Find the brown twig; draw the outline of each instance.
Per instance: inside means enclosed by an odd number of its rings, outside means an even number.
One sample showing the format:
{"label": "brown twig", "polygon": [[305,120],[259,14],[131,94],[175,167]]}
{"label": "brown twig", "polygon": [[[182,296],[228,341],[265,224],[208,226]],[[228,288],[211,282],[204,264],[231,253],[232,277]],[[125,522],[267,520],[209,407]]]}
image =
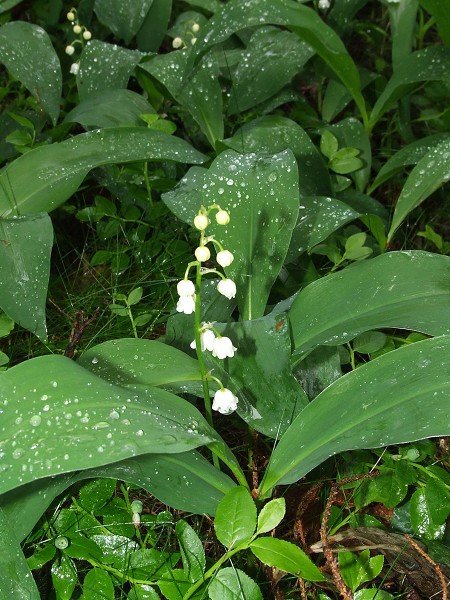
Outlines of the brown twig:
{"label": "brown twig", "polygon": [[434,562],[432,558],[407,534],[404,534],[404,536],[408,541],[421,556],[432,566],[436,573],[436,574],[440,581],[442,588],[442,600],[447,600],[448,598],[447,585],[443,574],[441,569],[438,564]]}
{"label": "brown twig", "polygon": [[100,307],[98,307],[91,317],[86,318],[83,310],[76,310],[72,328],[64,354],[65,357],[73,358],[76,347],[79,343],[87,327],[96,320],[100,312]]}

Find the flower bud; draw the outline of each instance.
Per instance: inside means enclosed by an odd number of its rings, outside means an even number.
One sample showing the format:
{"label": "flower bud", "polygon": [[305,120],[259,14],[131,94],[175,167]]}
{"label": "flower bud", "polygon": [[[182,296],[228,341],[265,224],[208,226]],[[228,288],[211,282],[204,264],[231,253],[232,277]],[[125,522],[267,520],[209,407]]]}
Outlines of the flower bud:
{"label": "flower bud", "polygon": [[67,548],[69,545],[69,541],[67,537],[63,536],[59,536],[55,539],[54,543],[55,547],[59,549],[59,550],[63,550]]}
{"label": "flower bud", "polygon": [[66,54],[68,54],[70,56],[74,54],[75,50],[74,46],[72,45],[67,45],[65,49]]}
{"label": "flower bud", "polygon": [[208,218],[205,214],[200,213],[199,212],[194,219],[194,224],[195,228],[201,231],[205,230],[209,224],[209,222],[210,222]]}
{"label": "flower bud", "polygon": [[83,38],[87,41],[91,39],[92,38],[92,34],[89,30],[85,30],[83,33]]}
{"label": "flower bud", "polygon": [[191,28],[194,33],[197,33],[200,29],[200,25],[197,23],[193,23],[192,27]]}
{"label": "flower bud", "polygon": [[190,41],[191,45],[193,45],[197,42],[197,38],[196,37],[192,37]]}
{"label": "flower bud", "polygon": [[211,255],[209,248],[205,246],[198,246],[195,251],[195,255],[196,259],[200,262],[204,262],[209,260]]}
{"label": "flower bud", "polygon": [[216,220],[218,224],[222,225],[226,225],[230,222],[230,217],[229,213],[225,210],[219,210],[216,214]]}
{"label": "flower bud", "polygon": [[175,37],[172,42],[172,47],[175,49],[179,49],[183,44],[183,40],[179,37]]}
{"label": "flower bud", "polygon": [[233,262],[234,258],[233,254],[227,250],[223,250],[223,251],[218,252],[216,258],[217,261],[220,266],[225,267],[229,266]]}
{"label": "flower bud", "polygon": [[234,282],[230,279],[224,279],[219,282],[217,288],[218,292],[223,295],[229,299],[231,299],[235,297],[236,293],[236,286]]}
{"label": "flower bud", "polygon": [[67,16],[67,20],[72,21],[74,21],[76,17],[74,12],[70,11],[69,11],[66,16]]}
{"label": "flower bud", "polygon": [[141,514],[143,509],[143,504],[140,500],[136,500],[131,503],[131,509],[132,513],[136,513]]}
{"label": "flower bud", "polygon": [[70,73],[76,75],[79,73],[79,63],[72,63],[71,67],[70,68]]}
{"label": "flower bud", "polygon": [[76,24],[73,28],[73,32],[78,35],[79,34],[81,33],[82,29],[80,25]]}

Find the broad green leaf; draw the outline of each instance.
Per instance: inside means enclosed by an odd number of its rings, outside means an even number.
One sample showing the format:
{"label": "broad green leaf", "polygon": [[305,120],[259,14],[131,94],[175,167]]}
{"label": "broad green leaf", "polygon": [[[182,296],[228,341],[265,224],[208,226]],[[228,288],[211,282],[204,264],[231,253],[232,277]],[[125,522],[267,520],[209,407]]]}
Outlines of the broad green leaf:
{"label": "broad green leaf", "polygon": [[448,5],[446,0],[419,0],[420,5],[435,18],[438,31],[441,38],[446,46],[450,46],[450,14],[448,10]]}
{"label": "broad green leaf", "polygon": [[160,596],[158,594],[150,585],[142,584],[135,584],[130,591],[127,596],[127,600],[160,600]]}
{"label": "broad green leaf", "polygon": [[67,200],[77,189],[88,172],[97,166],[127,162],[162,160],[199,163],[204,161],[205,157],[182,139],[142,127],[130,128],[123,127],[94,131],[78,135],[63,142],[39,147],[18,158],[7,166],[0,175],[0,212],[2,217],[53,210]]}
{"label": "broad green leaf", "polygon": [[[136,50],[131,50],[112,44],[93,39],[84,48],[80,58],[79,71],[76,78],[79,95],[81,102],[89,97],[102,91],[115,90],[127,87],[128,81],[136,66],[145,55]],[[120,3],[125,7],[125,3]]]}
{"label": "broad green leaf", "polygon": [[124,40],[125,45],[129,45],[131,40],[141,27],[148,12],[154,0],[128,0],[125,2],[122,0],[95,0],[94,7],[95,12],[100,22],[112,31],[116,37]]}
{"label": "broad green leaf", "polygon": [[223,381],[226,386],[231,388],[239,398],[238,413],[251,427],[273,438],[279,437],[287,428],[293,419],[308,402],[308,398],[291,372],[291,343],[288,318],[285,313],[269,314],[259,319],[230,323],[226,327],[216,324],[218,331],[229,337],[238,350],[232,360],[227,361],[226,372],[223,372],[223,361],[207,357],[208,364]]}
{"label": "broad green leaf", "polygon": [[14,526],[10,523],[7,516],[0,507],[0,533],[2,542],[0,545],[0,597],[10,600],[39,600],[41,597],[20,546],[14,531]]}
{"label": "broad green leaf", "polygon": [[266,498],[275,485],[293,483],[334,454],[350,449],[373,448],[431,437],[449,435],[450,407],[446,399],[450,390],[450,366],[447,358],[450,351],[450,336],[447,335],[415,343],[387,353],[347,374],[332,384],[311,402],[295,420],[279,442],[273,453],[260,488],[261,496]]}
{"label": "broad green leaf", "polygon": [[149,585],[143,584],[135,584],[130,591],[127,596],[127,600],[159,600],[160,597],[154,588]]}
{"label": "broad green leaf", "polygon": [[294,33],[271,27],[262,27],[254,32],[233,74],[228,111],[229,115],[238,114],[255,106],[273,96],[293,78],[314,54],[314,50]]}
{"label": "broad green leaf", "polygon": [[89,560],[102,561],[103,557],[103,553],[96,543],[90,538],[78,533],[70,531],[66,534],[69,540],[69,545],[64,551],[66,556],[79,560]]}
{"label": "broad green leaf", "polygon": [[384,555],[370,556],[370,550],[363,550],[359,555],[352,552],[338,552],[339,569],[343,579],[353,592],[362,584],[373,580],[379,575],[383,567],[384,559]]}
{"label": "broad green leaf", "polygon": [[223,143],[241,153],[260,152],[273,155],[287,149],[292,151],[297,161],[299,173],[299,188],[301,196],[320,195],[331,195],[332,190],[330,177],[323,158],[306,132],[295,122],[279,115],[267,115],[255,119],[238,129],[232,138],[225,139]]}
{"label": "broad green leaf", "polygon": [[79,503],[83,508],[85,510],[89,512],[94,511],[100,508],[113,496],[115,489],[115,482],[111,479],[95,479],[85,484],[84,484],[79,493]]}
{"label": "broad green leaf", "polygon": [[51,573],[53,586],[57,594],[58,600],[69,600],[72,598],[72,594],[78,581],[76,569],[72,560],[64,554],[61,554],[60,558],[52,564]]}
{"label": "broad green leaf", "polygon": [[188,55],[186,50],[178,50],[173,52],[159,55],[152,60],[139,65],[142,70],[149,73],[163,85],[164,85],[173,98],[189,111],[210,143],[214,147],[216,141],[223,139],[224,133],[222,102],[222,90],[219,81],[219,69],[217,57],[213,54],[209,54],[202,59],[193,71],[189,73],[189,77],[185,76]]}
{"label": "broad green leaf", "polygon": [[52,355],[28,360],[0,374],[0,396],[3,406],[0,446],[2,454],[0,494],[30,481],[73,470],[80,470],[99,466],[147,453],[176,453],[185,451],[215,440],[216,436],[198,411],[189,403],[168,392],[157,388],[136,391],[113,385],[99,378],[64,356]]}
{"label": "broad green leaf", "polygon": [[66,474],[33,482],[0,496],[0,506],[4,511],[18,540],[22,541],[30,532],[41,516],[55,498],[76,482],[91,478],[106,477],[112,480],[120,479],[141,487],[157,497],[162,502],[177,509],[195,513],[214,515],[219,502],[227,492],[235,486],[234,482],[226,475],[216,469],[201,455],[195,451],[174,454],[162,454],[146,455],[126,460],[107,466],[83,471],[77,474]]}
{"label": "broad green leaf", "polygon": [[410,504],[411,524],[415,532],[421,537],[428,539],[442,539],[446,526],[446,521],[450,513],[450,493],[446,485],[439,480],[430,478],[425,485],[414,492],[411,498]]}
{"label": "broad green leaf", "polygon": [[170,570],[179,561],[179,554],[163,552],[153,548],[141,548],[130,554],[129,567],[134,578],[139,579],[153,580],[168,575],[170,578]]}
{"label": "broad green leaf", "polygon": [[103,568],[92,568],[86,575],[83,582],[83,600],[100,600],[114,600],[114,586],[110,575]]}
{"label": "broad green leaf", "polygon": [[255,531],[256,527],[256,506],[248,490],[242,486],[237,486],[228,492],[218,505],[214,523],[214,527],[217,538],[228,550],[240,544],[249,542]]}
{"label": "broad green leaf", "polygon": [[166,34],[167,27],[172,11],[172,0],[153,0],[145,18],[138,32],[136,37],[138,49],[143,52],[157,52]]}
{"label": "broad green leaf", "polygon": [[296,354],[303,355],[321,344],[337,345],[350,340],[362,332],[385,327],[408,329],[432,335],[437,335],[450,332],[450,305],[448,293],[450,276],[448,267],[450,258],[420,251],[400,251],[385,254],[330,275],[312,283],[297,295],[289,312]]}
{"label": "broad green leaf", "polygon": [[285,26],[293,30],[301,39],[312,47],[319,56],[323,59],[342,81],[351,94],[365,121],[366,113],[364,100],[361,93],[359,73],[339,36],[322,19],[313,9],[292,0],[248,0],[244,2],[240,0],[232,0],[222,7],[209,22],[208,30],[204,34],[204,38],[195,45],[195,52],[199,55],[206,51],[210,47],[227,39],[233,34],[246,28],[271,24]]}
{"label": "broad green leaf", "polygon": [[80,365],[106,380],[121,386],[133,385],[166,387],[174,390],[185,391],[187,385],[189,390],[192,382],[201,382],[201,376],[197,360],[174,347],[167,345],[155,340],[128,338],[123,338],[118,340],[111,340],[95,346],[84,352],[78,361]]}
{"label": "broad green leaf", "polygon": [[355,503],[355,507],[359,509],[373,502],[383,503],[387,507],[391,509],[401,503],[405,498],[408,492],[408,488],[410,484],[415,483],[415,479],[411,467],[407,464],[394,464],[395,468],[383,468],[380,475],[370,480],[363,480],[354,492]]}
{"label": "broad green leaf", "polygon": [[183,563],[183,568],[187,578],[193,582],[202,577],[205,570],[206,560],[203,545],[195,531],[186,521],[180,519],[177,523],[175,529]]}
{"label": "broad green leaf", "polygon": [[269,532],[279,525],[279,524],[284,517],[286,511],[285,500],[284,498],[277,498],[268,502],[261,510],[258,516],[257,527],[257,533],[258,535]]}
{"label": "broad green leaf", "polygon": [[3,25],[0,29],[0,60],[6,67],[34,96],[55,125],[60,111],[62,79],[61,69],[58,57],[45,30],[38,26],[24,21],[14,21]]}
{"label": "broad green leaf", "polygon": [[300,577],[309,581],[325,581],[326,579],[319,569],[317,568],[311,560],[299,547],[292,543],[272,537],[263,537],[255,540],[251,543],[250,548],[257,558],[265,564],[279,569]]}
{"label": "broad green leaf", "polygon": [[[388,242],[391,240],[395,232],[411,211],[418,206],[445,182],[449,181],[450,177],[450,170],[449,166],[450,154],[450,139],[446,139],[431,149],[417,164],[411,172],[406,181],[397,202],[388,236]],[[450,53],[449,55],[449,65],[450,63]]]}
{"label": "broad green leaf", "polygon": [[370,115],[369,125],[371,129],[377,123],[384,113],[392,108],[398,100],[410,92],[415,86],[424,81],[446,81],[450,80],[450,48],[433,46],[411,53],[408,57],[403,59],[402,63],[394,73],[376,102]]}
{"label": "broad green leaf", "polygon": [[371,146],[367,131],[361,122],[354,118],[347,118],[334,125],[329,127],[329,131],[338,139],[340,148],[345,147],[355,148],[359,150],[357,157],[362,162],[362,166],[352,174],[359,192],[364,190],[368,182],[371,170],[372,161]]}
{"label": "broad green leaf", "polygon": [[[162,594],[162,598],[166,598],[169,600],[183,600],[184,596],[189,590],[191,588],[192,584],[186,577],[182,569],[172,569],[165,577],[157,582],[158,585]],[[200,592],[190,596],[194,600],[201,600],[206,597],[203,589]]]}
{"label": "broad green leaf", "polygon": [[0,14],[2,14],[6,12],[21,2],[21,0],[1,0],[0,9]]}
{"label": "broad green leaf", "polygon": [[387,338],[386,334],[378,331],[371,331],[360,334],[354,339],[353,344],[353,348],[355,352],[366,354],[370,354],[379,350],[385,345]]}
{"label": "broad green leaf", "polygon": [[86,129],[96,127],[100,128],[145,125],[144,121],[139,116],[144,113],[154,113],[154,109],[143,96],[129,90],[123,89],[113,89],[99,92],[91,95],[85,100],[81,102],[65,117],[64,122],[74,122],[79,123]]}
{"label": "broad green leaf", "polygon": [[337,379],[342,376],[341,366],[339,353],[337,347],[318,346],[301,361],[295,368],[295,377],[305,391],[309,399],[313,400],[316,396]]}
{"label": "broad green leaf", "polygon": [[450,140],[450,134],[446,133],[437,133],[417,140],[405,146],[396,152],[382,167],[378,173],[368,191],[369,194],[386,181],[402,170],[406,166],[417,164],[423,157],[442,142]]}
{"label": "broad green leaf", "polygon": [[232,567],[228,567],[219,570],[211,582],[208,588],[208,592],[210,600],[262,600],[263,596],[257,584],[245,573],[239,569]]}
{"label": "broad green leaf", "polygon": [[20,325],[36,334],[41,340],[45,340],[47,336],[45,316],[45,309],[50,268],[50,259],[53,242],[53,230],[51,220],[47,214],[42,213],[36,215],[20,217],[9,219],[0,219],[0,308],[12,319]]}
{"label": "broad green leaf", "polygon": [[[234,254],[234,262],[224,269],[227,276],[235,281],[237,288],[237,301],[243,320],[255,319],[263,315],[271,288],[283,264],[299,209],[297,164],[291,151],[287,150],[271,157],[254,154],[241,155],[228,150],[217,157],[204,177],[202,188],[202,203],[206,206],[216,203],[230,212],[230,223],[226,226],[218,226],[213,219],[207,233],[215,235],[222,244]],[[175,214],[190,223],[198,210],[197,198],[186,198],[182,205],[179,197],[165,193],[164,200]]]}
{"label": "broad green leaf", "polygon": [[359,214],[348,205],[340,200],[331,197],[317,196],[309,196],[301,198],[298,218],[292,236],[286,259],[287,262],[294,262],[301,254],[327,239],[333,233],[345,224],[358,218]]}

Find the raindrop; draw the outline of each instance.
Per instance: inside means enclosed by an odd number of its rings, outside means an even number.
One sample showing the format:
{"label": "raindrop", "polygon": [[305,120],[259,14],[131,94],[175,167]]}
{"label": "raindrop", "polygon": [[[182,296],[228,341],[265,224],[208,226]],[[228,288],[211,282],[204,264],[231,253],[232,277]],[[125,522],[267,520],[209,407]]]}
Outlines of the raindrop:
{"label": "raindrop", "polygon": [[36,427],[40,425],[41,423],[41,416],[37,415],[33,415],[30,420],[30,424],[34,427]]}

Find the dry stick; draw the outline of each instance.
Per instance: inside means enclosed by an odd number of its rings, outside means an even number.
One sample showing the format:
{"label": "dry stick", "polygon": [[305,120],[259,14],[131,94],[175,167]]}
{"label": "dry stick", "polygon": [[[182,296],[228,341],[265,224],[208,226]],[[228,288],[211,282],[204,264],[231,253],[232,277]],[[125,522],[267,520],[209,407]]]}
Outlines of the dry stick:
{"label": "dry stick", "polygon": [[331,570],[334,582],[338,590],[341,594],[344,600],[353,600],[352,591],[345,585],[340,572],[337,559],[329,546],[327,529],[333,503],[341,486],[363,479],[372,478],[379,475],[379,471],[373,471],[370,473],[345,478],[338,482],[332,484],[329,496],[325,508],[320,531],[320,535],[323,548],[323,552],[327,563]]}
{"label": "dry stick", "polygon": [[320,530],[320,535],[322,543],[324,555],[327,563],[331,570],[332,576],[337,589],[345,600],[352,600],[353,598],[351,591],[345,584],[340,573],[337,560],[328,543],[328,536],[327,529],[333,503],[337,495],[339,488],[339,484],[333,484],[326,504]]}
{"label": "dry stick", "polygon": [[317,482],[309,488],[300,501],[297,508],[293,530],[294,540],[300,540],[303,549],[306,553],[310,552],[304,532],[301,516],[317,498],[319,492],[323,486],[323,482]]}
{"label": "dry stick", "polygon": [[443,574],[441,569],[438,564],[434,562],[432,558],[407,534],[404,534],[404,536],[419,554],[432,566],[436,573],[441,583],[442,587],[442,600],[447,600],[448,598],[447,585]]}

